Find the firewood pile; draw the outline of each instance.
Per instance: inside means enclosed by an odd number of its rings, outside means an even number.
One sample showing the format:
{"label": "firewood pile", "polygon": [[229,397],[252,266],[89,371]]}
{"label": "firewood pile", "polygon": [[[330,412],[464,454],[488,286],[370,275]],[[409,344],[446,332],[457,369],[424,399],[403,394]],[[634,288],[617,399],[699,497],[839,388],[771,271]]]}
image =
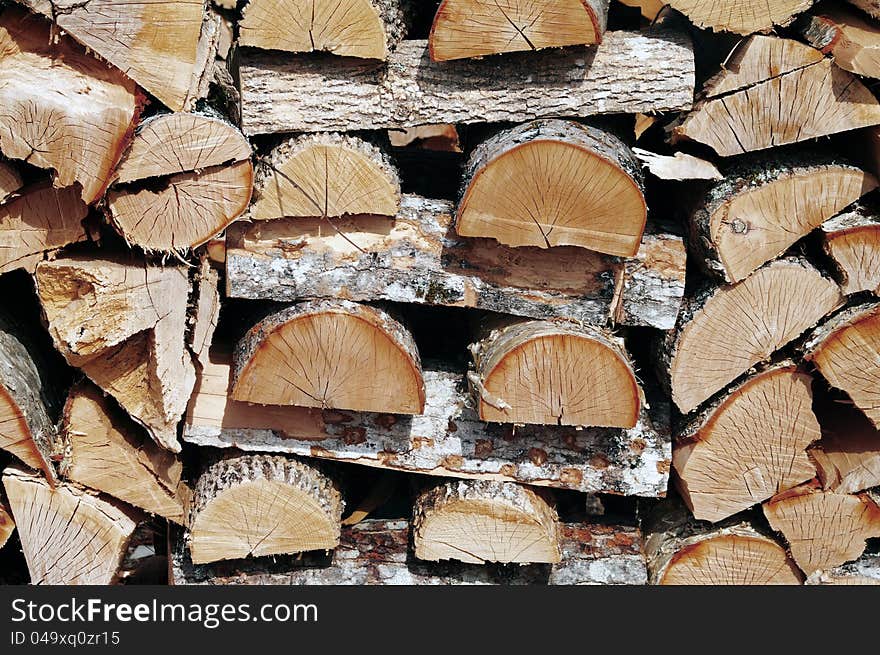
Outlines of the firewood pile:
{"label": "firewood pile", "polygon": [[0,582],[43,584],[856,584],[880,583],[880,12],[876,0],[424,0],[174,0],[23,0],[0,5]]}

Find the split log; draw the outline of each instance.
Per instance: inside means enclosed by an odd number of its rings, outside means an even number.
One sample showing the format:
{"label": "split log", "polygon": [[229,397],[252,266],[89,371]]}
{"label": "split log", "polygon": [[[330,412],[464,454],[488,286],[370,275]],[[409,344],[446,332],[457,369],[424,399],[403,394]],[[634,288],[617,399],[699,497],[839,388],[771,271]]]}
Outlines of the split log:
{"label": "split log", "polygon": [[293,557],[281,556],[204,565],[193,565],[182,539],[178,539],[172,547],[171,580],[174,585],[218,584],[347,585],[479,585],[494,584],[571,585],[644,585],[647,577],[640,530],[625,525],[581,523],[562,524],[559,529],[562,561],[551,565],[541,564],[518,566],[467,564],[459,562],[423,562],[410,557],[410,529],[407,521],[368,520],[342,529],[340,544],[332,553],[309,553]]}
{"label": "split log", "polygon": [[425,150],[461,153],[460,140],[457,126],[449,124],[437,124],[413,127],[402,130],[388,130],[387,133],[390,143],[394,147],[413,147]]}
{"label": "split log", "polygon": [[507,248],[490,239],[461,239],[454,232],[451,203],[404,194],[400,213],[394,218],[362,216],[333,220],[334,231],[323,218],[279,220],[231,226],[227,234],[226,265],[227,295],[237,298],[293,301],[319,297],[340,297],[356,301],[387,301],[476,308],[537,319],[562,317],[602,326],[612,320],[624,325],[649,326],[667,330],[674,326],[684,292],[686,253],[681,237],[662,234],[646,234],[636,258],[625,262],[575,247],[556,247],[550,252],[537,248]]}
{"label": "split log", "polygon": [[591,49],[550,50],[540,53],[515,53],[503,58],[431,63],[426,41],[403,41],[385,65],[321,56],[281,60],[273,53],[257,51],[241,53],[242,123],[247,135],[281,132],[342,132],[365,129],[397,129],[435,123],[520,122],[544,116],[584,117],[600,114],[650,112],[689,108],[693,103],[694,61],[690,38],[674,31],[660,30],[646,33],[609,32],[601,46]]}
{"label": "split log", "polygon": [[880,537],[880,508],[866,494],[850,495],[822,491],[814,484],[807,484],[777,496],[763,505],[764,512],[771,526],[786,538],[793,558],[801,570],[808,576],[818,571],[826,570],[856,559],[864,552],[866,539]]}
{"label": "split log", "polygon": [[870,291],[880,296],[880,221],[875,209],[860,204],[834,218],[827,221],[820,228],[824,251],[832,259],[844,293],[848,295],[864,291]]}
{"label": "split log", "polygon": [[4,107],[0,122],[0,151],[9,158],[24,160],[37,167],[53,169],[56,187],[67,187],[79,182],[83,201],[90,204],[102,197],[117,163],[136,124],[143,100],[133,83],[120,71],[112,69],[88,54],[68,37],[52,38],[49,22],[15,8],[7,8],[0,16],[0,106]]}
{"label": "split log", "polygon": [[18,0],[33,10],[50,18],[68,34],[120,70],[168,107],[177,111],[190,109],[196,100],[206,95],[219,37],[219,17],[206,11],[206,0],[176,0],[172,2],[157,2],[130,0]]}
{"label": "split log", "polygon": [[610,133],[574,122],[551,119],[534,121],[500,133],[481,144],[472,153],[465,171],[464,189],[456,220],[456,233],[466,237],[489,237],[509,246],[535,246],[545,248],[562,245],[578,246],[613,255],[631,257],[636,254],[645,228],[647,212],[640,165],[626,145]]}
{"label": "split log", "polygon": [[845,0],[851,4],[876,19],[880,19],[880,0]]}
{"label": "split log", "polygon": [[486,481],[457,481],[442,483],[422,493],[415,501],[412,525],[415,558],[431,561],[452,560],[476,564],[491,562],[524,564],[533,563],[557,563],[561,561],[559,519],[553,506],[532,490],[514,483]]}
{"label": "split log", "polygon": [[196,278],[196,288],[192,313],[190,321],[191,325],[188,343],[191,353],[202,368],[208,365],[210,349],[218,322],[221,308],[219,290],[219,273],[211,265],[207,256],[203,256]]}
{"label": "split log", "polygon": [[808,577],[806,584],[813,585],[817,584],[824,585],[880,585],[880,554],[873,553],[864,555],[857,560],[826,571],[820,571]]}
{"label": "split log", "polygon": [[820,442],[810,449],[809,454],[815,464],[823,489],[843,494],[860,492],[875,487],[880,487],[880,431],[870,427],[860,414],[862,421],[846,415],[851,411],[858,414],[858,410],[841,407],[836,412],[842,419],[836,420],[833,429],[824,433]]}
{"label": "split log", "polygon": [[117,573],[131,537],[142,517],[136,512],[115,503],[110,499],[87,492],[71,484],[62,484],[53,489],[40,475],[28,473],[16,467],[4,469],[2,480],[14,516],[33,585],[107,585],[116,581]]}
{"label": "split log", "polygon": [[397,171],[387,154],[378,147],[358,137],[336,134],[308,134],[286,140],[263,159],[258,167],[255,185],[255,201],[249,212],[250,219],[262,220],[289,217],[337,217],[355,214],[394,216],[400,209],[400,182]]}
{"label": "split log", "polygon": [[432,61],[444,61],[518,51],[532,51],[546,48],[601,43],[608,21],[608,0],[542,0],[526,3],[506,1],[495,2],[488,0],[444,0],[439,6],[431,28],[429,44]]}
{"label": "split log", "polygon": [[621,339],[606,331],[563,321],[518,321],[492,332],[483,340],[470,346],[475,368],[469,375],[480,420],[508,423],[632,428],[638,423],[641,407],[641,392],[632,363]]}
{"label": "split log", "polygon": [[21,177],[17,170],[12,166],[6,163],[0,162],[0,203],[5,202],[8,197],[20,189],[23,185]]}
{"label": "split log", "polygon": [[175,452],[181,450],[177,438],[177,424],[184,411],[195,382],[195,370],[185,344],[188,298],[190,286],[186,271],[180,267],[160,267],[118,260],[72,257],[39,264],[36,271],[37,289],[53,342],[70,364],[79,368],[103,390],[113,396],[132,418],[144,426],[159,444]]}
{"label": "split log", "polygon": [[131,505],[178,523],[183,523],[184,505],[188,496],[186,485],[181,481],[182,463],[176,456],[151,441],[131,419],[108,401],[100,390],[88,383],[81,383],[72,389],[64,409],[62,429],[67,446],[64,459],[59,466],[60,474],[65,478],[110,495]]}
{"label": "split log", "polygon": [[599,428],[579,430],[554,426],[516,428],[481,422],[469,403],[463,374],[430,364],[424,367],[426,401],[424,414],[414,417],[334,411],[292,407],[257,406],[232,400],[229,395],[231,366],[219,352],[214,354],[211,365],[200,372],[199,381],[188,411],[184,429],[184,441],[197,445],[250,451],[287,453],[400,471],[466,479],[491,479],[589,492],[656,497],[666,494],[671,458],[669,402],[647,388],[650,411],[644,407],[638,426],[630,430]]}
{"label": "split log", "polygon": [[[722,180],[723,176],[716,166],[711,162],[680,151],[671,156],[660,155],[640,148],[633,148],[632,151],[635,156],[650,173],[661,180],[681,181],[694,180]],[[637,118],[635,133],[637,141],[645,131],[656,119],[640,114],[641,118]]]}
{"label": "split log", "polygon": [[795,143],[868,126],[880,124],[880,103],[866,86],[850,73],[837,67],[819,51],[795,41],[768,36],[753,36],[740,46],[727,62],[723,71],[706,85],[703,98],[673,131],[673,142],[687,139],[705,144],[724,157]]}
{"label": "split log", "polygon": [[0,491],[0,550],[6,544],[12,535],[15,529],[15,523],[7,502],[6,502],[4,494]]}
{"label": "split log", "polygon": [[331,2],[327,0],[250,0],[243,10],[241,23],[239,45],[298,53],[311,52],[327,52],[335,55],[368,59],[385,60],[407,34],[407,25],[404,9],[408,6],[405,0],[346,0]]}
{"label": "split log", "polygon": [[880,77],[880,27],[849,7],[833,6],[822,7],[815,15],[806,16],[798,24],[800,32],[809,43],[827,55],[832,55],[837,66],[858,75],[875,78]]}
{"label": "split log", "polygon": [[725,179],[707,190],[690,219],[691,236],[690,243],[707,270],[729,282],[737,282],[745,278],[766,262],[779,256],[799,239],[879,185],[874,176],[852,165],[819,157],[788,156],[756,159],[740,163],[728,170]]}
{"label": "split log", "polygon": [[669,0],[668,4],[673,8],[683,13],[698,27],[747,35],[757,32],[768,32],[776,26],[785,26],[793,21],[795,15],[808,9],[817,0]]}
{"label": "split log", "polygon": [[282,456],[258,455],[242,455],[223,459],[207,468],[200,477],[194,488],[189,520],[189,544],[192,561],[197,564],[227,559],[331,549],[338,545],[343,502],[339,488],[333,480],[319,470],[300,461]]}
{"label": "split log", "polygon": [[617,0],[622,4],[631,7],[638,8],[643,18],[649,21],[654,21],[667,4],[664,0]]}
{"label": "split log", "polygon": [[675,502],[668,502],[659,507],[649,519],[645,528],[647,561],[651,584],[668,585],[797,585],[802,583],[803,576],[781,545],[758,529],[749,521],[728,521],[716,526],[695,520],[686,508]]}
{"label": "split log", "polygon": [[33,273],[37,263],[43,259],[45,254],[53,252],[68,244],[87,240],[87,235],[82,223],[89,212],[89,207],[81,200],[79,187],[54,188],[49,182],[31,186],[19,192],[18,196],[0,206],[0,274],[20,268]]}
{"label": "split log", "polygon": [[673,454],[677,486],[684,501],[697,519],[717,522],[811,479],[817,474],[806,452],[807,447],[821,437],[820,425],[812,411],[811,377],[787,361],[749,377],[676,431]]}
{"label": "split log", "polygon": [[817,328],[804,346],[805,358],[813,363],[825,379],[834,387],[846,392],[855,405],[863,412],[875,427],[880,427],[880,360],[877,355],[880,350],[880,303],[873,302],[847,309]]}
{"label": "split log", "polygon": [[384,311],[348,301],[315,301],[289,307],[267,317],[254,326],[236,345],[232,396],[233,400],[266,405],[288,405],[397,414],[421,414],[425,404],[425,389],[417,346],[408,330]]}
{"label": "split log", "polygon": [[768,359],[775,351],[792,341],[842,304],[843,300],[839,287],[804,260],[797,258],[786,258],[766,265],[741,282],[733,285],[706,288],[692,297],[680,316],[678,327],[667,335],[659,357],[659,373],[668,384],[673,400],[683,413],[690,412],[755,365]]}

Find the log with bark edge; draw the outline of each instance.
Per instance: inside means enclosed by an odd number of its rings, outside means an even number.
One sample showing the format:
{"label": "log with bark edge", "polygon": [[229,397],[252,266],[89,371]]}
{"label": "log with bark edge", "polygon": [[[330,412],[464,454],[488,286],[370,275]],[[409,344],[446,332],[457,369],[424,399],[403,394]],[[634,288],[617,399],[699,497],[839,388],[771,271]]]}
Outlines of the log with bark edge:
{"label": "log with bark edge", "polygon": [[0,549],[4,546],[12,535],[15,529],[15,523],[8,504],[1,489],[0,491]]}
{"label": "log with bark edge", "polygon": [[843,297],[838,286],[803,259],[792,257],[768,263],[741,282],[732,285],[710,286],[695,293],[681,313],[677,328],[666,336],[658,361],[658,373],[667,384],[673,400],[683,413],[690,412],[755,365],[768,359],[773,353],[805,332],[843,303]]}
{"label": "log with bark edge", "polygon": [[23,184],[21,177],[16,168],[9,164],[0,161],[0,202],[5,202],[8,197],[20,189]]}
{"label": "log with bark edge", "polygon": [[880,19],[880,0],[845,0],[851,4],[876,19]]}
{"label": "log with bark edge", "polygon": [[515,321],[486,335],[484,339],[470,346],[475,369],[468,375],[481,420],[506,423],[633,428],[639,420],[642,393],[632,364],[621,339],[606,331],[567,321]]}
{"label": "log with bark edge", "polygon": [[698,27],[747,35],[757,32],[768,32],[776,26],[783,26],[791,23],[795,15],[808,9],[817,0],[669,0],[669,5],[687,16]]}
{"label": "log with bark edge", "polygon": [[289,217],[338,217],[346,215],[359,214],[394,216],[400,209],[400,180],[396,169],[387,154],[375,145],[361,138],[347,135],[323,133],[303,135],[286,140],[259,162],[255,186],[255,200],[247,215],[252,219],[261,220]]}
{"label": "log with bark edge", "polygon": [[251,559],[193,566],[183,540],[179,538],[173,543],[171,553],[171,582],[176,585],[224,584],[337,585],[414,585],[536,584],[543,585],[643,585],[648,580],[640,531],[634,527],[609,523],[570,523],[559,526],[562,561],[556,564],[514,566],[418,561],[410,553],[410,525],[404,520],[368,520],[342,529],[340,544],[332,553],[307,553],[301,556]]}
{"label": "log with bark edge", "polygon": [[8,467],[3,472],[2,481],[11,507],[30,574],[31,584],[58,585],[106,585],[116,581],[117,573],[131,537],[142,517],[139,513],[112,500],[65,482],[52,489],[41,475],[29,473],[16,467]]}
{"label": "log with bark edge", "polygon": [[873,206],[858,204],[849,210],[827,221],[819,227],[824,251],[832,260],[843,291],[847,295],[864,291],[869,291],[880,296],[880,220]]}
{"label": "log with bark edge", "polygon": [[691,237],[689,243],[706,269],[728,282],[739,282],[766,262],[779,256],[799,239],[878,186],[877,178],[854,166],[825,157],[799,154],[753,158],[727,169],[725,179],[707,189],[690,218]]}
{"label": "log with bark edge", "polygon": [[645,527],[645,543],[650,583],[661,585],[800,585],[804,577],[781,545],[771,537],[755,527],[750,520],[736,518],[714,525],[694,519],[685,507],[676,501],[664,501],[647,520]]}
{"label": "log with bark edge", "polygon": [[866,86],[850,73],[839,68],[819,51],[796,41],[769,36],[753,36],[739,46],[726,63],[723,71],[705,85],[702,97],[682,122],[673,128],[673,141],[690,140],[705,144],[724,157],[803,141],[864,127],[880,124],[880,103]]}
{"label": "log with bark edge", "polygon": [[804,346],[805,358],[813,363],[822,375],[832,386],[845,392],[853,402],[868,418],[875,427],[880,427],[880,360],[877,355],[880,350],[880,303],[873,302],[846,309],[817,328]]}
{"label": "log with bark edge", "polygon": [[843,69],[859,75],[876,78],[880,77],[880,26],[849,7],[832,5],[822,8],[812,15],[805,16],[798,24],[799,31],[812,46],[833,57],[836,65]]}
{"label": "log with bark edge", "polygon": [[250,0],[244,9],[242,19],[239,24],[240,45],[295,53],[314,52],[326,52],[334,55],[367,59],[385,60],[407,34],[406,0]]}
{"label": "log with bark edge", "polygon": [[37,289],[49,330],[56,347],[71,365],[78,367],[101,388],[115,398],[130,416],[143,425],[160,445],[178,453],[177,424],[184,411],[195,381],[194,367],[185,343],[188,298],[190,285],[186,270],[181,267],[161,267],[134,260],[97,259],[87,255],[39,263],[36,272]]}
{"label": "log with bark edge", "polygon": [[234,376],[231,395],[234,400],[264,405],[288,405],[397,414],[419,414],[424,410],[425,390],[418,351],[411,335],[405,327],[382,310],[348,301],[324,300],[294,305],[264,318],[239,341],[235,350]]}
{"label": "log with bark edge", "polygon": [[626,145],[610,133],[571,121],[546,119],[535,121],[501,132],[478,146],[471,154],[464,175],[463,193],[456,217],[456,232],[464,237],[489,237],[509,246],[534,246],[548,248],[561,245],[578,246],[613,255],[633,257],[638,249],[648,219],[640,164]]}
{"label": "log with bark edge", "polygon": [[229,395],[231,372],[229,358],[218,351],[212,354],[211,365],[202,371],[186,417],[183,439],[194,445],[262,452],[279,452],[400,471],[446,477],[502,480],[589,492],[656,497],[666,494],[670,468],[671,448],[669,401],[646,386],[649,407],[644,408],[638,425],[630,430],[601,428],[577,429],[552,426],[521,427],[481,422],[467,401],[469,397],[462,373],[431,363],[425,365],[426,403],[424,414],[412,417],[293,407],[256,406],[232,400]]}
{"label": "log with bark edge", "polygon": [[880,507],[866,494],[850,495],[820,490],[817,483],[809,483],[776,496],[763,505],[764,513],[772,527],[785,537],[793,558],[801,570],[808,576],[816,572],[832,568],[857,559],[864,552],[866,539],[880,537]]}
{"label": "log with bark edge", "polygon": [[67,187],[79,182],[83,201],[90,205],[101,197],[110,181],[112,172],[128,142],[137,120],[143,100],[133,83],[120,71],[112,69],[88,54],[68,37],[51,38],[49,22],[16,8],[7,8],[0,15],[0,106],[4,107],[0,120],[0,151],[9,158],[22,160],[41,168],[53,169],[56,186]]}
{"label": "log with bark edge", "polygon": [[45,255],[71,243],[83,241],[88,238],[82,222],[90,212],[88,206],[81,200],[78,186],[56,189],[49,183],[40,183],[21,189],[16,196],[0,205],[0,274],[19,268],[32,273],[36,265]]}
{"label": "log with bark edge", "polygon": [[219,17],[212,12],[206,12],[206,0],[180,0],[157,2],[137,0],[18,0],[23,4],[53,20],[62,30],[99,55],[173,110],[189,110],[196,100],[206,95],[220,36]]}
{"label": "log with bark edge", "polygon": [[820,426],[812,410],[811,377],[789,361],[767,368],[726,392],[724,396],[677,429],[673,452],[673,464],[676,474],[676,483],[684,501],[697,519],[718,522],[814,477],[816,470],[806,452],[807,447],[821,437]]}
{"label": "log with bark edge", "polygon": [[846,585],[850,586],[873,585],[880,585],[880,553],[867,553],[855,561],[824,571],[819,571],[808,577],[805,584],[812,585]]}
{"label": "log with bark edge", "polygon": [[420,494],[414,503],[412,527],[415,558],[431,561],[452,560],[477,564],[492,562],[524,564],[531,563],[557,563],[561,561],[559,519],[553,506],[544,498],[526,487],[508,482],[462,480],[441,483]]}
{"label": "log with bark edge", "polygon": [[107,494],[131,505],[178,523],[183,523],[184,505],[188,496],[186,485],[181,481],[182,464],[179,458],[156,444],[123,412],[112,404],[96,386],[84,381],[71,390],[64,409],[62,429],[66,444],[65,457],[58,467],[62,477]]}
{"label": "log with bark edge", "polygon": [[668,330],[674,327],[684,292],[686,254],[682,238],[667,234],[645,234],[637,257],[625,262],[577,247],[555,247],[550,254],[540,248],[507,248],[490,239],[461,239],[454,233],[452,203],[404,194],[400,213],[394,218],[363,216],[332,220],[333,227],[323,218],[302,218],[232,225],[227,233],[226,264],[227,294],[236,298],[294,301],[317,297],[340,297],[357,301],[378,300],[476,308],[533,318],[565,317],[601,326],[609,322]]}
{"label": "log with bark edge", "polygon": [[254,556],[295,553],[336,548],[339,542],[341,516],[344,503],[337,483],[317,468],[298,460],[276,455],[247,454],[224,458],[205,469],[195,484],[188,522],[191,559],[195,564]]}
{"label": "log with bark edge", "polygon": [[276,54],[254,50],[241,53],[242,118],[244,131],[250,135],[278,132],[312,132],[395,129],[438,123],[519,122],[543,116],[585,117],[599,114],[651,112],[689,108],[693,103],[694,61],[690,39],[678,31],[660,30],[642,33],[608,32],[602,44],[592,49],[578,48],[531,53],[513,53],[502,58],[431,63],[425,41],[403,41],[386,64],[325,56],[280,59]]}
{"label": "log with bark edge", "polygon": [[601,43],[608,19],[608,0],[535,0],[529,3],[516,0],[444,0],[437,10],[430,33],[429,44],[432,61],[441,61],[477,57],[500,53],[537,50],[545,48]]}

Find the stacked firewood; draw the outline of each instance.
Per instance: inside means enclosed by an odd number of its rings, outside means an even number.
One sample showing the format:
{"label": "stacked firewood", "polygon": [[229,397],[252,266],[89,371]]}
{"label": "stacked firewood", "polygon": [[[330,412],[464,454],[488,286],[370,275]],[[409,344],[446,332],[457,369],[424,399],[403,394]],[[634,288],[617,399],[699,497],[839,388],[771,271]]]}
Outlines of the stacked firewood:
{"label": "stacked firewood", "polygon": [[0,461],[0,556],[11,580],[61,584],[155,581],[164,574],[172,584],[772,584],[880,582],[880,326],[880,104],[873,90],[880,73],[880,3],[864,1],[443,0],[272,0],[175,2],[23,0],[0,4]]}

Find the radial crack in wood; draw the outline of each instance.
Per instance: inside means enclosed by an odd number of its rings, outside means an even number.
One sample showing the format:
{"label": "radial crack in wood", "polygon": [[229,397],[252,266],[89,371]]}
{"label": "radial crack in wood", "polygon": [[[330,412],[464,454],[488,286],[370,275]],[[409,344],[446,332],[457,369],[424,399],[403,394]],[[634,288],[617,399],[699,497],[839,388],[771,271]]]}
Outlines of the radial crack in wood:
{"label": "radial crack in wood", "polygon": [[795,15],[808,9],[817,0],[669,0],[669,5],[687,16],[698,27],[747,35],[757,32],[769,31],[776,26],[784,26],[792,22]]}
{"label": "radial crack in wood", "polygon": [[832,260],[843,290],[848,295],[864,291],[869,291],[880,296],[880,219],[874,207],[860,204],[822,224],[820,232],[824,251]]}
{"label": "radial crack in wood", "polygon": [[880,26],[846,6],[822,6],[814,15],[805,16],[798,24],[799,31],[812,46],[833,57],[836,65],[843,69],[859,75],[874,78],[880,77]]}

